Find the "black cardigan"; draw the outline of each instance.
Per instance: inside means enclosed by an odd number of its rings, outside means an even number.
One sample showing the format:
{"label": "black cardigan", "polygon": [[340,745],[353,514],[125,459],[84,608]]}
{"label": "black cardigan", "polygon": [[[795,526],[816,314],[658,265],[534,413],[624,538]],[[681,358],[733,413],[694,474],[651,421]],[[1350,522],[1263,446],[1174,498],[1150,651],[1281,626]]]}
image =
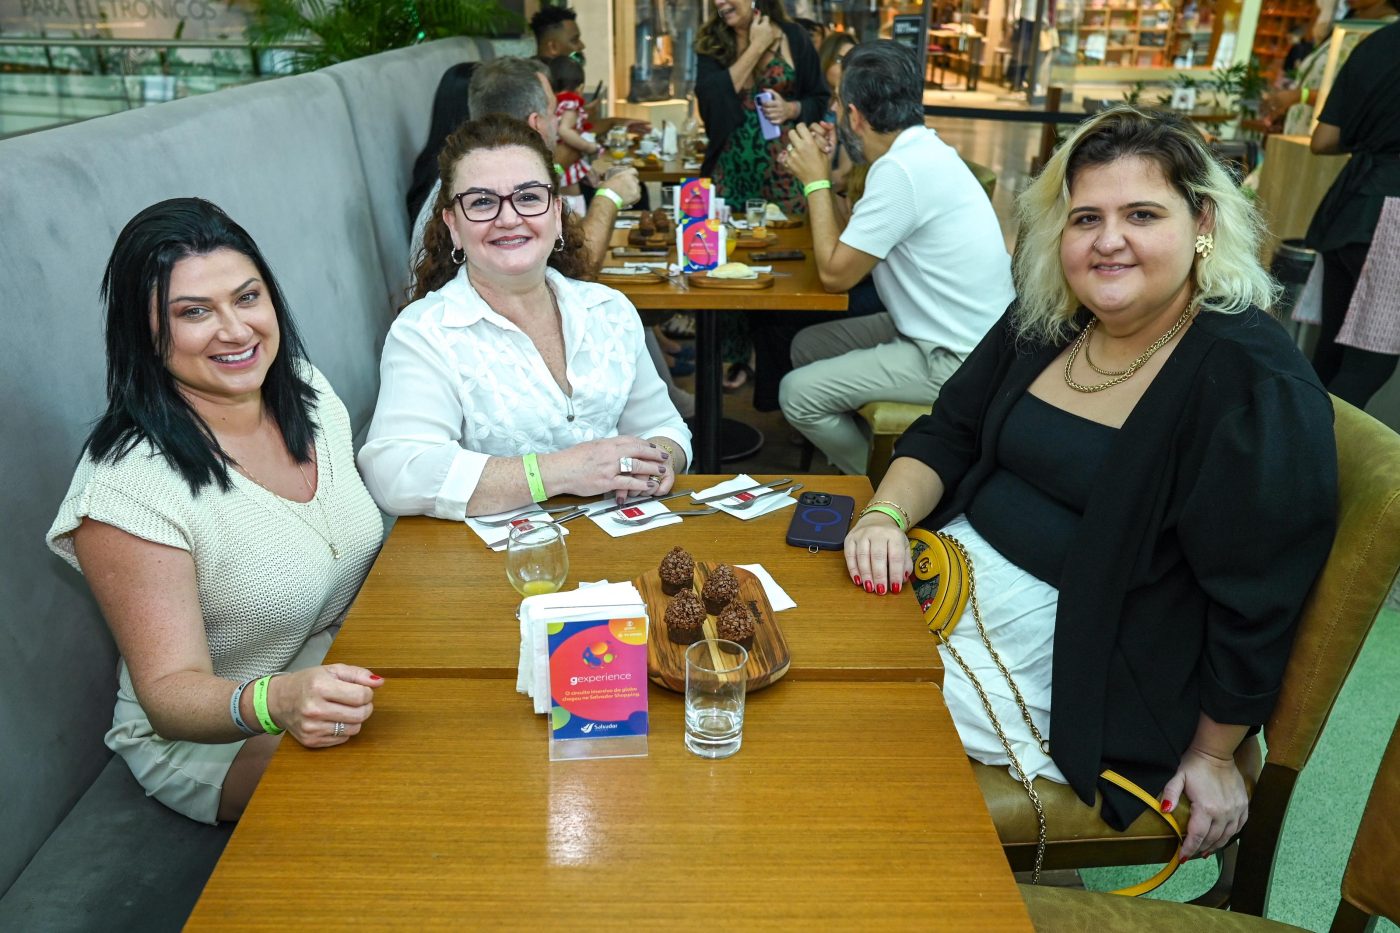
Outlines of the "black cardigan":
{"label": "black cardigan", "polygon": [[[1138,801],[1097,777],[1111,767],[1157,795],[1174,773],[1196,730],[1200,710],[1219,723],[1259,725],[1272,712],[1304,598],[1329,552],[1337,517],[1337,464],[1331,402],[1313,372],[1275,320],[1254,308],[1237,316],[1203,312],[1188,330],[1118,433],[1073,540],[1059,590],[1053,654],[1050,741],[1052,757],[1081,799],[1092,806],[1096,784],[1105,792],[1104,819],[1121,830],[1144,809]],[[895,448],[895,456],[914,457],[934,469],[946,486],[943,500],[924,524],[935,529],[961,513],[994,468],[999,433],[1013,404],[1064,346],[1017,343],[1009,310],[943,387],[931,413],[914,423]]]}
{"label": "black cardigan", "polygon": [[[747,116],[742,97],[755,91],[736,92],[727,65],[712,56],[700,54],[697,58],[695,93],[708,140],[705,156],[700,171],[701,176],[711,176],[721,150]],[[785,22],[780,24],[792,52],[797,92],[796,97],[801,107],[799,123],[819,123],[826,115],[830,93],[820,66],[820,60],[807,32],[796,24]]]}

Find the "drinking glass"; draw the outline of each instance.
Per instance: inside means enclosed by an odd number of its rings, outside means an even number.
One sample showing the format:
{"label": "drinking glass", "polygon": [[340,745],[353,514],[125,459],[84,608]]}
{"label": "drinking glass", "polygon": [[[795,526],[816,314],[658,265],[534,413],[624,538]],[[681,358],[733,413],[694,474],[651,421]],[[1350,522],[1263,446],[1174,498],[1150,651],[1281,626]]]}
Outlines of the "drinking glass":
{"label": "drinking glass", "polygon": [[745,203],[746,211],[746,221],[750,230],[763,226],[765,217],[766,203],[765,199],[747,199]]}
{"label": "drinking glass", "polygon": [[508,539],[506,569],[508,580],[523,597],[554,592],[563,586],[568,574],[568,558],[563,529],[551,522],[527,522],[512,528]]}
{"label": "drinking glass", "polygon": [[726,758],[736,753],[741,747],[746,693],[748,652],[742,645],[728,640],[717,639],[697,641],[686,649],[685,746],[696,755],[712,759]]}

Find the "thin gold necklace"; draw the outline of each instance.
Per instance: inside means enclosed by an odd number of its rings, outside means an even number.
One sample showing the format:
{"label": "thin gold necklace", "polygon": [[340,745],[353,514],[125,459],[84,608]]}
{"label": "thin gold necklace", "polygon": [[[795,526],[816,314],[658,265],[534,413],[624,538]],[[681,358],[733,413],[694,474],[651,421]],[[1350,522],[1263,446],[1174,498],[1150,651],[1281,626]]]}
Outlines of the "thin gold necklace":
{"label": "thin gold necklace", "polygon": [[338,546],[331,535],[328,515],[323,504],[309,480],[302,464],[297,461],[297,468],[321,515],[325,530],[318,528],[298,511],[289,506],[284,498],[273,491],[263,483],[243,464],[235,463],[236,468],[257,485],[273,496],[287,511],[300,520],[328,545],[334,560],[339,560],[341,556]]}
{"label": "thin gold necklace", "polygon": [[1090,362],[1090,367],[1102,375],[1113,376],[1107,381],[1094,385],[1086,385],[1076,382],[1071,374],[1075,360],[1082,349],[1088,359],[1088,339],[1098,323],[1097,317],[1091,319],[1074,343],[1067,358],[1064,373],[1065,382],[1071,389],[1084,393],[1092,393],[1102,391],[1125,381],[1137,372],[1157,352],[1174,338],[1190,319],[1194,308],[1189,304],[1170,329],[1155,341],[1123,370],[1112,372],[1101,370]]}

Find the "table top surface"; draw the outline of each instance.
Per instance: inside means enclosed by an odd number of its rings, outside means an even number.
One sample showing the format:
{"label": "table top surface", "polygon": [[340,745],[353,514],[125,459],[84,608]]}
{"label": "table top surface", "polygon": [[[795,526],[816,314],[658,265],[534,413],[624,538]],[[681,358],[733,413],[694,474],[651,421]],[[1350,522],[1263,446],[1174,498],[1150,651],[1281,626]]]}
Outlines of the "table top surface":
{"label": "table top surface", "polygon": [[950,719],[933,684],[784,682],[749,697],[742,749],[731,759],[707,762],[684,750],[682,698],[652,686],[649,754],[644,758],[549,762],[546,723],[506,681],[450,678],[390,678],[377,694],[375,713],[361,734],[342,747],[316,752],[284,740],[189,920],[188,930],[322,928],[622,928],[634,922],[663,928],[895,926],[914,929],[1030,930],[1029,919]]}
{"label": "table top surface", "polygon": [[[771,231],[778,241],[761,249],[733,248],[728,258],[752,264],[772,264],[775,275],[773,287],[758,289],[693,288],[682,275],[661,283],[645,284],[607,278],[601,280],[621,291],[641,310],[705,310],[842,311],[848,307],[846,293],[828,293],[822,286],[813,254],[810,228],[805,225]],[[752,256],[761,250],[800,249],[805,252],[802,260],[783,260],[767,263]],[[606,266],[623,264],[627,261],[662,261],[661,257],[613,257],[605,261]],[[629,229],[615,229],[611,243],[613,247],[626,247]],[[675,262],[675,245],[670,243],[665,261]]]}
{"label": "table top surface", "polygon": [[[585,517],[568,522],[569,588],[582,581],[627,581],[655,568],[672,545],[685,546],[697,560],[763,565],[798,606],[775,615],[793,655],[790,679],[942,681],[942,669],[933,639],[924,624],[911,587],[897,595],[873,596],[853,584],[840,551],[811,552],[784,542],[793,506],[745,521],[723,513],[685,518],[681,523],[614,539]],[[519,659],[518,595],[505,579],[505,552],[492,552],[464,523],[417,517],[398,519],[326,659],[365,666],[386,677],[409,675],[515,678]],[[806,489],[853,496],[858,512],[873,494],[866,476],[794,476]],[[703,489],[731,476],[681,476],[676,489]],[[673,509],[690,500],[682,498],[669,503]]]}

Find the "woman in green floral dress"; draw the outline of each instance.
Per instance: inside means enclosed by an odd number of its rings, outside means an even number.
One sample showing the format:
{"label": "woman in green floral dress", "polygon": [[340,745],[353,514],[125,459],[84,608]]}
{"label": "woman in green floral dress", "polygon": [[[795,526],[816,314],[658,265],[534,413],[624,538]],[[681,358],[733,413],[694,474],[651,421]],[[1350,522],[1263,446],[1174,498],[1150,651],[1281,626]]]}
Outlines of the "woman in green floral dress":
{"label": "woman in green floral dress", "polygon": [[[716,0],[715,13],[701,29],[696,43],[697,61],[696,99],[709,141],[700,174],[713,179],[718,195],[738,211],[749,198],[765,198],[790,215],[806,212],[800,188],[776,157],[784,144],[783,136],[765,141],[759,124],[757,94],[768,89],[774,97],[762,105],[771,122],[786,128],[797,122],[819,123],[826,114],[829,96],[816,51],[806,31],[788,20],[780,0]],[[727,383],[737,382],[748,367],[750,348],[746,324],[742,315],[722,316],[723,357],[731,366]],[[760,371],[757,390],[761,395],[765,381]],[[776,401],[775,379],[770,391]]]}

